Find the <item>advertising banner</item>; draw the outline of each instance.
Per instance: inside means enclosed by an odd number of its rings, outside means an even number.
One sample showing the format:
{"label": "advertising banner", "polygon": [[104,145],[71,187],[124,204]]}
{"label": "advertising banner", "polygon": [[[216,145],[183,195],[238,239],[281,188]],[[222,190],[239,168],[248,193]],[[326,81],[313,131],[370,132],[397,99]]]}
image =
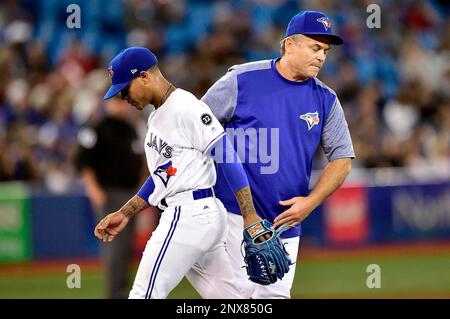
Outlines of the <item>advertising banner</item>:
{"label": "advertising banner", "polygon": [[369,203],[371,231],[371,240],[375,242],[380,242],[404,240],[419,240],[450,239],[450,182],[435,184],[407,185],[375,187],[370,187],[368,192],[369,196]]}
{"label": "advertising banner", "polygon": [[26,187],[20,183],[2,183],[0,186],[0,262],[5,261],[25,261],[31,259],[30,228],[30,216],[28,194]]}
{"label": "advertising banner", "polygon": [[369,215],[367,195],[367,188],[362,186],[351,186],[353,187],[340,188],[325,202],[323,211],[324,215],[324,227],[326,243],[331,245],[338,244],[364,244],[368,240],[369,234]]}

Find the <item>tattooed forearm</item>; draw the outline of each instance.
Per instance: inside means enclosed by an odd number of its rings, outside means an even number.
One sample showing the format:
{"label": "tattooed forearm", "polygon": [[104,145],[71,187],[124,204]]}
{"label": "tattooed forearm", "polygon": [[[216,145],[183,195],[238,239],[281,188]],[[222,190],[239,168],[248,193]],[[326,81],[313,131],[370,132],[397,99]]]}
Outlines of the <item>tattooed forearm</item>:
{"label": "tattooed forearm", "polygon": [[144,209],[149,207],[149,204],[141,198],[136,195],[128,201],[120,210],[123,214],[129,218],[133,217],[137,214]]}
{"label": "tattooed forearm", "polygon": [[252,214],[256,214],[256,211],[253,202],[250,188],[247,186],[236,192],[235,195],[242,213],[242,217],[245,218]]}

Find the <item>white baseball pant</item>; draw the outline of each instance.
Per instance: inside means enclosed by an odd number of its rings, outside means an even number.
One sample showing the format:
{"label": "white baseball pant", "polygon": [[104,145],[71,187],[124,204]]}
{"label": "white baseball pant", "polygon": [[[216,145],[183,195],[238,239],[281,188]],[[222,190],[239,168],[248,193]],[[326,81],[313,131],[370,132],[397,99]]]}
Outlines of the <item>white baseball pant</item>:
{"label": "white baseball pant", "polygon": [[236,286],[230,261],[225,249],[225,244],[227,231],[226,210],[220,200],[214,197],[209,197],[196,200],[192,200],[192,192],[187,191],[166,199],[168,206],[161,215],[159,224],[148,241],[141,260],[129,298],[134,299],[159,299],[166,298],[171,291],[178,285],[185,275],[202,298],[227,299],[242,298]]}
{"label": "white baseball pant", "polygon": [[[289,271],[283,276],[282,280],[278,280],[274,283],[266,286],[257,284],[249,280],[247,274],[243,257],[243,248],[241,249],[241,244],[243,240],[243,221],[242,216],[228,212],[228,222],[227,249],[228,254],[233,266],[234,275],[241,295],[246,299],[291,299],[290,293],[295,275],[296,263],[291,265]],[[281,238],[292,261],[296,262],[298,253],[299,243],[300,237],[292,238]]]}

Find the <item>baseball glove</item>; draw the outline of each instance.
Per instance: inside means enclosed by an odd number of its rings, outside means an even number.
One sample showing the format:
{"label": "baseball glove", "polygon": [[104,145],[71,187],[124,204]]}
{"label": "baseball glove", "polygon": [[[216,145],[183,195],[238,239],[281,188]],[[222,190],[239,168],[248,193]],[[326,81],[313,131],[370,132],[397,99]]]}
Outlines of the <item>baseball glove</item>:
{"label": "baseball glove", "polygon": [[[245,254],[244,259],[248,276],[251,281],[263,285],[268,285],[274,283],[279,279],[283,278],[285,273],[289,272],[289,267],[292,263],[286,250],[279,237],[286,228],[275,230],[272,223],[266,220],[261,220],[249,226],[244,229],[244,237],[243,242]],[[262,242],[257,238],[264,235],[268,233],[271,237]]]}

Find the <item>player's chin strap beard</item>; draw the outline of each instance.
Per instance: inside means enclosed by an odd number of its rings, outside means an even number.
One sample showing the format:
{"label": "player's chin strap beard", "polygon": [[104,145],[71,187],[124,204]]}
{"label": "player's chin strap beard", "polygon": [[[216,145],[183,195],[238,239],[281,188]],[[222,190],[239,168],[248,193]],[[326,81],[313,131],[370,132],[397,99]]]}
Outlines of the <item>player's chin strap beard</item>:
{"label": "player's chin strap beard", "polygon": [[169,86],[166,90],[160,101],[160,103],[158,107],[160,107],[163,103],[163,102],[166,97],[166,96],[169,92],[169,90],[174,86],[170,83],[169,82]]}

